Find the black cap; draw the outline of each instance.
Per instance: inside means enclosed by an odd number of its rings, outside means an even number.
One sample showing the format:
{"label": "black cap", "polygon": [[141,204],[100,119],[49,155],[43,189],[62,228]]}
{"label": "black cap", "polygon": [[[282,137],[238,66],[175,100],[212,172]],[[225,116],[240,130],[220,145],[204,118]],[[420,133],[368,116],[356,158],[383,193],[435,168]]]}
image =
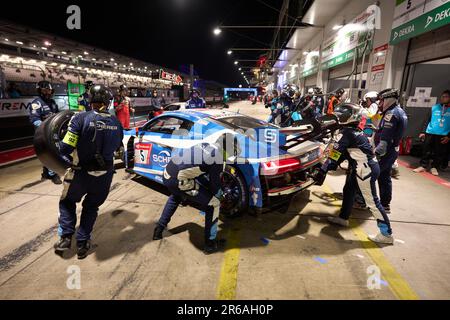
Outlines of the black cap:
{"label": "black cap", "polygon": [[111,90],[107,87],[103,85],[94,85],[90,90],[91,97],[90,102],[91,103],[102,103],[108,107],[110,103],[113,98],[113,94]]}
{"label": "black cap", "polygon": [[346,91],[342,88],[338,88],[340,89],[337,89],[335,94],[338,96],[342,96],[345,92]]}
{"label": "black cap", "polygon": [[128,90],[127,86],[125,85],[120,85],[119,90],[119,91]]}
{"label": "black cap", "polygon": [[93,86],[94,85],[93,81],[88,80],[88,81],[85,82],[84,86],[87,88],[89,88]]}

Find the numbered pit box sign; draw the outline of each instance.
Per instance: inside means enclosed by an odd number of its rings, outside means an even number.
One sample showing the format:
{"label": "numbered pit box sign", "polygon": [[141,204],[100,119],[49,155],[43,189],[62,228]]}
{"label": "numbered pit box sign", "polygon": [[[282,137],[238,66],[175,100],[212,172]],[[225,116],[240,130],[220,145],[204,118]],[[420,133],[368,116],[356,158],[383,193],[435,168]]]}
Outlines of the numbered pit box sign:
{"label": "numbered pit box sign", "polygon": [[138,164],[148,165],[150,164],[152,145],[153,144],[149,144],[139,143],[135,145],[135,163]]}

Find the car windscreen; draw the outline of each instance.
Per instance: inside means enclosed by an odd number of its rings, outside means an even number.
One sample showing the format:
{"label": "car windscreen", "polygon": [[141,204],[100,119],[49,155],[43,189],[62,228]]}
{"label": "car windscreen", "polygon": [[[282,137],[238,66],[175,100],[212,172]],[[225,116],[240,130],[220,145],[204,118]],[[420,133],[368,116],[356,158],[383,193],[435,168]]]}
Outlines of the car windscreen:
{"label": "car windscreen", "polygon": [[228,127],[230,127],[234,129],[242,129],[246,130],[250,129],[254,129],[262,127],[270,127],[277,128],[277,127],[265,121],[245,116],[241,115],[237,116],[232,116],[219,118],[215,118],[216,121]]}

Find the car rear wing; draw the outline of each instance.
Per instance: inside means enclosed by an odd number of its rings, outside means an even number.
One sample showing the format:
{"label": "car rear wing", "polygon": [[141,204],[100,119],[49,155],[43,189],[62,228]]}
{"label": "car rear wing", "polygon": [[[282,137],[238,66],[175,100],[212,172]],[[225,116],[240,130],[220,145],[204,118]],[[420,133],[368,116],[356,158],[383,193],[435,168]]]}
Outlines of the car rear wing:
{"label": "car rear wing", "polygon": [[297,121],[290,127],[280,129],[280,132],[289,136],[284,146],[280,148],[286,151],[306,141],[319,140],[325,137],[333,134],[333,133],[341,128],[338,118],[334,115],[327,115],[314,119],[309,119]]}

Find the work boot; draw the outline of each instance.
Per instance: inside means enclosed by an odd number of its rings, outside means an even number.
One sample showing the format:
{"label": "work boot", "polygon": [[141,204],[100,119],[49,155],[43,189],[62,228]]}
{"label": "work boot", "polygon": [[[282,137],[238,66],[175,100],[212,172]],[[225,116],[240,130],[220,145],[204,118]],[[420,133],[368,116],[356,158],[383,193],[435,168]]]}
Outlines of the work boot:
{"label": "work boot", "polygon": [[431,168],[430,173],[435,176],[439,176],[438,170],[435,168]]}
{"label": "work boot", "polygon": [[61,185],[62,183],[62,182],[59,176],[58,175],[54,175],[49,179],[51,179],[53,183],[57,185]]}
{"label": "work boot", "polygon": [[154,240],[160,240],[164,237],[163,236],[164,227],[163,227],[158,224],[155,228],[154,230],[153,239]]}
{"label": "work boot", "polygon": [[339,217],[328,217],[328,221],[333,224],[345,227],[348,227],[349,225],[349,221],[341,218]]}
{"label": "work boot", "polygon": [[365,204],[363,204],[356,202],[353,205],[353,209],[361,210],[365,210],[367,209],[367,205]]}
{"label": "work boot", "polygon": [[62,236],[54,245],[55,252],[56,254],[60,254],[64,252],[69,250],[71,247],[71,240],[72,236]]}
{"label": "work boot", "polygon": [[400,173],[398,168],[392,168],[391,171],[391,177],[396,179],[399,178],[400,174]]}
{"label": "work boot", "polygon": [[369,235],[368,238],[372,241],[376,243],[383,244],[391,244],[391,246],[394,242],[394,239],[391,234],[387,236],[382,234],[383,233],[379,233],[376,235]]}
{"label": "work boot", "polygon": [[78,241],[77,244],[77,256],[79,260],[86,258],[91,247],[91,243],[90,240],[86,240],[84,241]]}
{"label": "work boot", "polygon": [[418,173],[425,172],[426,170],[424,167],[420,166],[413,170],[414,173]]}
{"label": "work boot", "polygon": [[216,240],[208,240],[205,242],[204,253],[206,255],[208,255],[219,251],[223,249],[225,245],[226,241],[225,239],[219,239],[221,240],[214,239]]}

